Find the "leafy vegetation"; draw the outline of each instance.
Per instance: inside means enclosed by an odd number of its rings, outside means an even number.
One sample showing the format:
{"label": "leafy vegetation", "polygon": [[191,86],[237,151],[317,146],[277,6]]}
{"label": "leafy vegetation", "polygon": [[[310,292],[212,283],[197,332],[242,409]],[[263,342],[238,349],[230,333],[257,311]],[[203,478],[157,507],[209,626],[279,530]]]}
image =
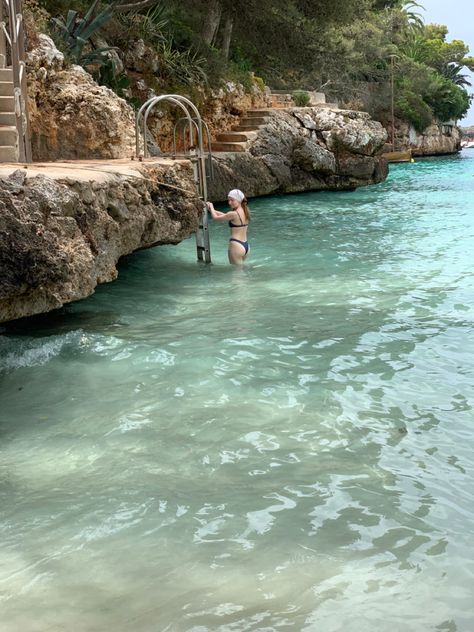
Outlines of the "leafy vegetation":
{"label": "leafy vegetation", "polygon": [[88,46],[93,36],[109,22],[113,14],[113,4],[98,11],[99,0],[95,0],[82,18],[76,10],[68,10],[66,17],[61,16],[52,18],[52,25],[53,31],[62,41],[69,58],[75,63],[87,67],[93,65],[103,66],[110,62],[107,53],[111,51],[112,47],[95,48]]}
{"label": "leafy vegetation", "polygon": [[308,105],[310,101],[310,97],[307,91],[299,90],[292,92],[292,98],[296,106],[300,107],[304,107]]}
{"label": "leafy vegetation", "polygon": [[[305,91],[318,90],[348,106],[364,108],[385,124],[390,118],[390,85],[394,77],[396,115],[422,130],[436,118],[442,121],[461,118],[470,106],[469,83],[465,68],[474,69],[474,60],[463,41],[448,41],[446,26],[424,24],[422,6],[419,2],[401,0],[228,0],[103,0],[100,6],[96,0],[89,6],[90,0],[42,0],[42,5],[53,18],[54,28],[71,58],[84,65],[94,62],[101,66],[101,80],[122,91],[128,82],[111,68],[109,50],[94,44],[93,33],[99,30],[109,47],[119,52],[129,76],[136,80],[140,74],[149,88],[160,91],[183,90],[188,94],[205,91],[231,81],[242,83],[248,91],[264,82],[272,87],[298,93],[297,100],[303,104]],[[150,60],[147,68],[139,67],[130,58],[139,42]],[[33,4],[38,0],[25,0]]]}

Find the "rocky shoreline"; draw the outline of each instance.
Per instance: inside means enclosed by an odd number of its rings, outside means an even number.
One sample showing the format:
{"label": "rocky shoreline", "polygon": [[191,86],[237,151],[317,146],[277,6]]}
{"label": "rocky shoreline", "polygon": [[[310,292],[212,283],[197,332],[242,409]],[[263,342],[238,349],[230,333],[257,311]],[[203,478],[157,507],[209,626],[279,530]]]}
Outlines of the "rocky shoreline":
{"label": "rocky shoreline", "polygon": [[215,177],[209,186],[210,196],[216,200],[225,200],[228,191],[237,185],[250,197],[275,193],[291,193],[309,191],[338,190],[349,190],[383,181],[388,173],[387,163],[380,155],[387,136],[382,124],[372,120],[368,113],[334,108],[321,108],[316,106],[303,108],[288,108],[284,110],[274,110],[269,120],[250,141],[247,152],[214,154]]}
{"label": "rocky shoreline", "polygon": [[[114,280],[117,276],[117,264],[120,258],[137,250],[163,244],[176,244],[196,232],[201,206],[194,183],[191,162],[159,158],[146,162],[117,160],[64,163],[53,162],[15,170],[11,167],[0,170],[0,322],[46,312],[91,295],[98,284]],[[381,125],[372,121],[366,113],[339,110],[321,109],[314,107],[276,111],[252,139],[246,152],[217,154],[214,159],[215,176],[209,187],[209,197],[217,201],[225,200],[229,189],[239,186],[250,197],[268,194],[321,190],[346,190],[382,181],[387,176],[387,164],[379,155],[387,135]]]}
{"label": "rocky shoreline", "polygon": [[[39,35],[37,47],[28,54],[29,95],[34,159],[48,162],[15,169],[12,165],[0,167],[0,322],[46,312],[91,295],[98,284],[114,280],[117,276],[117,264],[120,258],[137,250],[163,244],[176,244],[196,232],[202,205],[197,194],[190,162],[163,158],[142,162],[131,159],[134,154],[134,113],[129,104],[107,88],[98,85],[82,68],[67,65],[48,36]],[[215,201],[225,200],[229,190],[238,186],[250,197],[278,193],[330,190],[348,190],[382,181],[387,176],[387,164],[380,155],[386,139],[385,129],[363,112],[315,106],[271,111],[267,121],[249,140],[246,151],[214,154],[214,179],[209,184],[209,198]],[[74,163],[56,162],[74,158]]]}
{"label": "rocky shoreline", "polygon": [[46,312],[91,295],[98,284],[114,280],[117,276],[117,263],[121,257],[137,250],[163,244],[176,244],[196,232],[201,209],[194,186],[191,165],[186,161],[161,160],[137,166],[77,165],[68,172],[67,167],[56,164],[44,169],[18,169],[9,175],[2,174],[0,183],[0,322]]}
{"label": "rocky shoreline", "polygon": [[[395,133],[395,145],[397,150],[411,150],[414,157],[421,157],[451,155],[458,153],[461,149],[462,132],[459,127],[453,124],[434,123],[428,127],[421,133],[416,131],[414,127],[405,122],[398,120],[396,124]],[[391,145],[387,145],[386,151],[391,151]]]}

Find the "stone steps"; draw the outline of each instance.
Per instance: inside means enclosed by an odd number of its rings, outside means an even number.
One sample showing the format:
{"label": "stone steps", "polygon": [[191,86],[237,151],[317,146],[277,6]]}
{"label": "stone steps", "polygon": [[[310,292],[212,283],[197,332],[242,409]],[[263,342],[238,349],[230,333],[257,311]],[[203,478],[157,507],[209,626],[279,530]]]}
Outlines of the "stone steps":
{"label": "stone steps", "polygon": [[12,68],[0,68],[0,162],[18,162],[19,158],[18,135],[16,124],[13,73]]}
{"label": "stone steps", "polygon": [[255,132],[247,132],[245,133],[239,130],[240,131],[235,131],[231,132],[221,133],[216,136],[216,140],[219,142],[243,142],[245,143],[255,137]]}
{"label": "stone steps", "polygon": [[258,131],[259,127],[254,125],[246,126],[240,124],[232,126],[232,131],[237,132],[247,133],[254,132]]}
{"label": "stone steps", "polygon": [[17,131],[16,126],[0,126],[0,146],[15,146],[17,141]]}
{"label": "stone steps", "polygon": [[0,96],[9,96],[13,97],[14,91],[13,81],[4,81],[0,80]]}
{"label": "stone steps", "polygon": [[11,68],[0,68],[0,81],[2,82],[6,81],[14,83],[13,82],[13,72]]}
{"label": "stone steps", "polygon": [[14,162],[18,162],[18,151],[16,147],[12,146],[0,146],[0,162],[10,163]]}
{"label": "stone steps", "polygon": [[14,112],[14,99],[13,95],[11,96],[0,96],[0,112],[5,112],[9,113]]}
{"label": "stone steps", "polygon": [[247,110],[246,113],[246,117],[251,117],[249,118],[258,117],[264,117],[272,114],[272,109],[270,108],[264,108],[260,109],[255,109]]}
{"label": "stone steps", "polygon": [[16,124],[16,120],[14,112],[0,112],[0,126],[15,126]]}
{"label": "stone steps", "polygon": [[253,125],[257,126],[257,127],[265,124],[268,119],[266,118],[268,117],[256,117],[258,116],[251,117],[246,115],[245,117],[241,118],[240,123],[241,125],[246,126]]}
{"label": "stone steps", "polygon": [[245,152],[248,148],[248,142],[255,138],[257,132],[267,121],[272,112],[272,108],[258,108],[247,111],[238,124],[233,126],[231,131],[218,134],[215,141],[211,145],[212,152]]}
{"label": "stone steps", "polygon": [[242,142],[214,142],[211,146],[213,152],[245,152],[247,149],[247,144]]}

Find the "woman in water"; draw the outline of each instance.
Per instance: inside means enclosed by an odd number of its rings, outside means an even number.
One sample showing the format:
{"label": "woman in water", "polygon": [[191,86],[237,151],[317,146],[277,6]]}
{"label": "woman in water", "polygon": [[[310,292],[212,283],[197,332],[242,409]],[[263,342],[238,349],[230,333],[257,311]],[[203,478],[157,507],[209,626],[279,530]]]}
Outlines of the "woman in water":
{"label": "woman in water", "polygon": [[217,221],[229,221],[229,226],[231,229],[231,236],[229,242],[228,252],[229,262],[235,265],[243,265],[249,251],[249,247],[247,239],[247,230],[250,220],[250,214],[244,193],[236,188],[228,193],[228,203],[232,210],[225,213],[216,210],[210,201],[207,205],[213,219]]}

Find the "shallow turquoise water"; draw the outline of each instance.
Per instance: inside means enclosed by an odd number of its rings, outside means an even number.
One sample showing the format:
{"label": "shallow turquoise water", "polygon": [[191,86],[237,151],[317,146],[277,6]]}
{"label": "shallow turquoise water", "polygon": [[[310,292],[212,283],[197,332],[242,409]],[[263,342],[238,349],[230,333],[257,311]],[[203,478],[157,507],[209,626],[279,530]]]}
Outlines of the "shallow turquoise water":
{"label": "shallow turquoise water", "polygon": [[251,260],[243,272],[226,265],[226,227],[212,225],[214,266],[197,266],[193,241],[139,253],[123,261],[118,282],[100,288],[94,296],[50,316],[7,327],[0,339],[0,632],[93,631],[176,632],[301,630],[319,632],[471,632],[474,628],[474,505],[473,472],[474,338],[473,334],[474,160],[467,156],[393,167],[387,183],[352,193],[310,194],[256,200],[252,205]]}

